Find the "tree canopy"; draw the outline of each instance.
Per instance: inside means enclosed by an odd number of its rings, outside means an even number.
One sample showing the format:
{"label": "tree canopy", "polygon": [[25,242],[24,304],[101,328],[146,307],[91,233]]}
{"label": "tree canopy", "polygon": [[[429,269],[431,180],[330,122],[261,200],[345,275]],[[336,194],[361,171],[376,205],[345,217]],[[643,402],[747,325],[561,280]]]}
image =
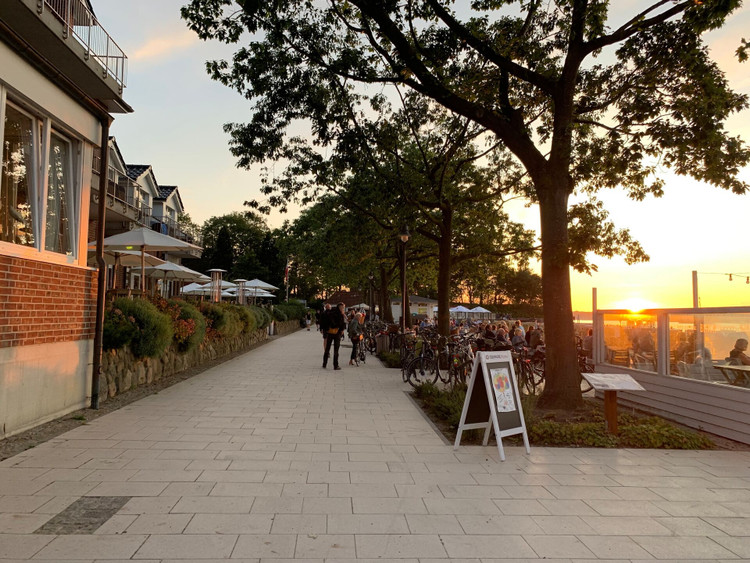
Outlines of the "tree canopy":
{"label": "tree canopy", "polygon": [[[568,199],[577,191],[590,194],[599,189],[621,187],[637,200],[663,191],[663,180],[655,173],[659,165],[741,194],[749,188],[736,174],[750,159],[747,146],[722,126],[730,114],[747,106],[747,98],[733,92],[702,41],[702,33],[722,26],[729,15],[741,5],[740,0],[644,1],[621,21],[612,21],[609,2],[593,0],[475,0],[463,7],[448,0],[331,0],[325,4],[308,0],[276,0],[272,2],[217,0],[194,0],[183,9],[183,15],[199,36],[239,44],[232,62],[216,61],[208,64],[212,77],[242,92],[255,105],[249,123],[227,125],[240,165],[283,155],[287,129],[298,120],[310,120],[318,143],[326,145],[338,136],[338,123],[328,117],[349,110],[334,93],[345,89],[356,97],[376,85],[405,86],[492,132],[530,177],[526,194],[539,204],[541,224],[543,298],[547,347],[547,382],[540,405],[571,408],[581,404],[573,337],[569,268],[575,264]],[[747,54],[744,43],[737,54]]]}

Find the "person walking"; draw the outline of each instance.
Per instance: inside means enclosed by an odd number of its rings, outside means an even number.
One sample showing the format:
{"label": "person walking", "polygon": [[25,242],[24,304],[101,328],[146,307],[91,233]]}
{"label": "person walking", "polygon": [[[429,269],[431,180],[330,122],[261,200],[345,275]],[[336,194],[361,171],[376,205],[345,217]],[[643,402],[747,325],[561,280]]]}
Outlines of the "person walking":
{"label": "person walking", "polygon": [[364,315],[361,313],[357,313],[353,319],[348,323],[348,331],[350,339],[352,343],[352,351],[349,363],[349,365],[354,365],[357,355],[359,347],[362,343],[362,337],[364,333]]}
{"label": "person walking", "polygon": [[330,303],[325,303],[324,307],[317,317],[319,330],[323,337],[323,349],[326,350],[327,336],[328,336],[327,332],[329,319],[329,315],[331,307]]}
{"label": "person walking", "polygon": [[333,344],[333,364],[334,370],[340,370],[339,361],[339,348],[343,334],[347,327],[344,312],[345,307],[343,303],[339,303],[336,308],[332,308],[325,313],[325,318],[321,320],[321,326],[325,326],[324,336],[326,336],[326,340],[322,367],[326,369],[331,347]]}

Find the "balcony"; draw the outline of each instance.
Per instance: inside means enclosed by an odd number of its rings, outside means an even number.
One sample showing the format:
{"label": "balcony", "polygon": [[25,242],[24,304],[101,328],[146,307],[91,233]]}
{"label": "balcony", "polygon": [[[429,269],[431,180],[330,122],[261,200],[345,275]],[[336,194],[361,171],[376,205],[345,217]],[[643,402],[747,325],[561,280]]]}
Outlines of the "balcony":
{"label": "balcony", "polygon": [[[117,224],[124,230],[131,223],[136,223],[141,226],[150,227],[152,222],[152,208],[144,203],[140,196],[142,189],[140,185],[113,167],[109,167],[107,178],[107,201],[106,206],[107,212],[106,219],[108,225]],[[102,161],[95,155],[92,169],[95,175],[99,175]],[[98,181],[94,181],[92,187],[92,201],[96,204],[98,200]],[[92,205],[91,210],[92,217],[96,212],[96,207]]]}
{"label": "balcony", "polygon": [[122,99],[127,73],[127,57],[122,50],[103,28],[88,7],[86,0],[1,0],[0,5],[0,30],[5,29],[8,33],[0,33],[11,44],[15,44],[19,53],[31,59],[54,81],[65,87],[65,80],[74,88],[103,103],[111,113],[125,113],[133,111]]}
{"label": "balcony", "polygon": [[[198,246],[202,246],[202,239],[199,234],[190,231],[186,229],[174,220],[168,217],[161,217],[153,216],[151,219],[151,228],[161,233]],[[191,253],[191,257],[196,254]]]}

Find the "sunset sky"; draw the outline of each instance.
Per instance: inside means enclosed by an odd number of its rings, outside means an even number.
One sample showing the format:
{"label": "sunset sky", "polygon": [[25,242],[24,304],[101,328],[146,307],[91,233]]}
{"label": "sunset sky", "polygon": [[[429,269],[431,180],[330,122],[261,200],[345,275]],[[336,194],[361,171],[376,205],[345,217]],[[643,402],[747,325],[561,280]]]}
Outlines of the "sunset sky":
{"label": "sunset sky", "polygon": [[[237,93],[209,79],[205,71],[205,60],[231,57],[233,49],[223,45],[200,42],[179,17],[179,9],[186,0],[92,0],[99,21],[129,57],[128,81],[124,96],[136,113],[116,117],[111,130],[128,164],[152,164],[157,180],[164,185],[178,185],[188,213],[199,224],[211,217],[241,210],[243,202],[258,196],[261,166],[250,171],[238,170],[228,150],[228,137],[221,128],[226,122],[244,122],[250,119],[250,104]],[[621,260],[592,259],[599,271],[591,276],[572,273],[574,310],[591,310],[591,287],[597,287],[599,309],[627,307],[633,298],[660,307],[689,307],[692,303],[692,271],[697,269],[700,306],[750,305],[750,196],[739,196],[662,171],[667,181],[665,197],[635,203],[616,190],[600,195],[616,225],[629,230],[643,244],[652,261],[629,267]],[[735,91],[750,95],[750,63],[739,64],[734,53],[743,36],[750,40],[750,8],[746,7],[733,16],[722,30],[709,34],[708,40],[714,59],[718,61]],[[732,117],[728,129],[750,143],[750,109]],[[537,208],[516,208],[511,216],[536,229],[539,221]],[[613,3],[625,13],[633,13],[642,2],[628,1]],[[294,215],[270,217],[272,227]],[[750,182],[750,170],[743,170],[743,178]]]}

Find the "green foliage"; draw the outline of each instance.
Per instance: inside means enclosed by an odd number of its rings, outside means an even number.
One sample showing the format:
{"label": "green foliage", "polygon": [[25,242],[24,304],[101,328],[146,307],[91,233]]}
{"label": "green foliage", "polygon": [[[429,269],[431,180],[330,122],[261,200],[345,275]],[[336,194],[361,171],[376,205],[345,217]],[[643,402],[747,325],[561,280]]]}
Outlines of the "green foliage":
{"label": "green foliage", "polygon": [[221,337],[228,338],[232,338],[237,336],[244,332],[245,327],[245,323],[242,316],[242,307],[234,304],[222,304],[218,307],[222,310],[224,319],[220,329],[219,327],[217,331]]}
{"label": "green foliage", "polygon": [[285,311],[277,306],[273,309],[272,313],[275,320],[281,322],[289,320],[288,315],[284,312]]}
{"label": "green foliage", "polygon": [[[619,435],[608,434],[605,430],[605,420],[601,409],[593,408],[579,412],[562,420],[555,420],[553,415],[541,414],[535,409],[537,397],[523,396],[522,403],[530,443],[537,446],[566,447],[693,449],[710,449],[715,446],[708,438],[696,432],[678,427],[659,417],[643,417],[625,413],[618,413]],[[466,385],[445,389],[426,383],[414,389],[413,395],[432,418],[446,425],[453,431],[457,431],[465,399]],[[512,437],[508,440],[512,442],[518,438]]]}
{"label": "green foliage", "polygon": [[383,351],[377,354],[378,358],[389,368],[401,368],[400,353],[394,352]]}
{"label": "green foliage", "polygon": [[[742,4],[740,0],[656,2],[645,10],[634,4],[615,10],[613,2],[476,1],[459,8],[453,0],[432,0],[426,3],[351,0],[347,2],[191,0],[180,12],[199,37],[235,45],[234,58],[207,64],[211,78],[242,93],[254,107],[250,123],[226,125],[239,167],[281,158],[293,163],[289,173],[267,185],[268,206],[314,199],[317,191],[349,177],[379,176],[382,192],[403,190],[406,197],[439,194],[439,202],[421,205],[420,236],[433,236],[437,226],[472,235],[484,228],[460,229],[440,217],[446,204],[453,206],[450,190],[485,185],[474,181],[467,165],[473,155],[461,154],[461,166],[431,168],[434,178],[456,176],[444,186],[417,181],[416,153],[431,167],[434,156],[458,137],[441,133],[443,123],[392,119],[387,107],[393,86],[419,93],[452,113],[486,129],[476,134],[483,150],[496,142],[514,154],[512,159],[486,155],[497,173],[498,194],[475,193],[478,207],[505,199],[502,188],[511,179],[513,192],[540,206],[545,294],[554,300],[555,315],[548,315],[548,349],[566,368],[548,376],[544,396],[548,406],[579,407],[581,397],[559,391],[579,384],[571,338],[573,327],[570,295],[559,294],[569,287],[570,266],[586,271],[586,250],[625,254],[627,261],[646,257],[628,233],[611,230],[604,214],[594,206],[569,209],[571,193],[584,199],[601,188],[621,188],[637,201],[663,192],[662,168],[741,194],[750,188],[739,172],[750,162],[748,144],[724,129],[730,115],[747,107],[749,97],[734,92],[705,45],[706,30],[719,29]],[[390,136],[393,142],[382,155],[363,150],[355,136],[378,136],[383,146]],[[403,129],[430,130],[437,132],[418,143],[401,143]],[[296,130],[301,115],[308,119],[314,139],[306,145]],[[403,177],[379,173],[396,167],[387,154],[398,156]],[[341,164],[329,171],[319,147]],[[745,40],[736,53],[741,61],[748,56]],[[382,129],[373,130],[369,118],[387,122]],[[393,220],[394,215],[375,213],[373,218]],[[460,153],[469,142],[450,148]],[[453,241],[453,249],[464,248],[461,240]],[[511,172],[522,165],[524,176]]]}
{"label": "green foliage", "polygon": [[251,313],[255,316],[255,326],[256,330],[260,329],[264,329],[268,327],[273,319],[271,313],[266,309],[262,307],[254,306],[249,306],[248,308]]}
{"label": "green foliage", "polygon": [[217,338],[226,325],[227,321],[224,311],[219,305],[208,302],[202,302],[199,307],[199,310],[206,320],[207,332],[207,336],[210,338]]}
{"label": "green foliage", "polygon": [[132,316],[128,316],[119,308],[115,306],[105,311],[103,330],[103,350],[119,349],[129,344],[135,335],[137,331],[135,320]]}
{"label": "green foliage", "polygon": [[677,427],[658,417],[653,417],[638,419],[632,416],[630,421],[624,417],[618,417],[618,423],[623,420],[619,435],[619,447],[648,448],[691,449],[711,449],[715,446],[710,439],[703,435],[684,428]]}
{"label": "green foliage", "polygon": [[135,330],[129,342],[131,350],[137,358],[149,357],[157,357],[163,353],[172,341],[173,331],[169,316],[160,312],[155,305],[144,299],[135,299],[121,298],[114,301],[112,309],[119,309],[127,319],[131,319]]}
{"label": "green foliage", "polygon": [[236,306],[236,312],[238,316],[242,326],[241,333],[246,334],[256,329],[256,319],[254,314],[245,306]]}
{"label": "green foliage", "polygon": [[287,318],[283,320],[298,320],[305,317],[307,310],[303,303],[295,300],[291,300],[288,302],[284,302],[274,306],[274,314],[278,311],[282,311]]}
{"label": "green foliage", "polygon": [[168,304],[173,311],[176,309],[176,313],[172,320],[175,334],[174,338],[180,352],[186,352],[195,348],[203,341],[206,335],[206,319],[195,306],[181,299],[173,299],[168,301]]}

